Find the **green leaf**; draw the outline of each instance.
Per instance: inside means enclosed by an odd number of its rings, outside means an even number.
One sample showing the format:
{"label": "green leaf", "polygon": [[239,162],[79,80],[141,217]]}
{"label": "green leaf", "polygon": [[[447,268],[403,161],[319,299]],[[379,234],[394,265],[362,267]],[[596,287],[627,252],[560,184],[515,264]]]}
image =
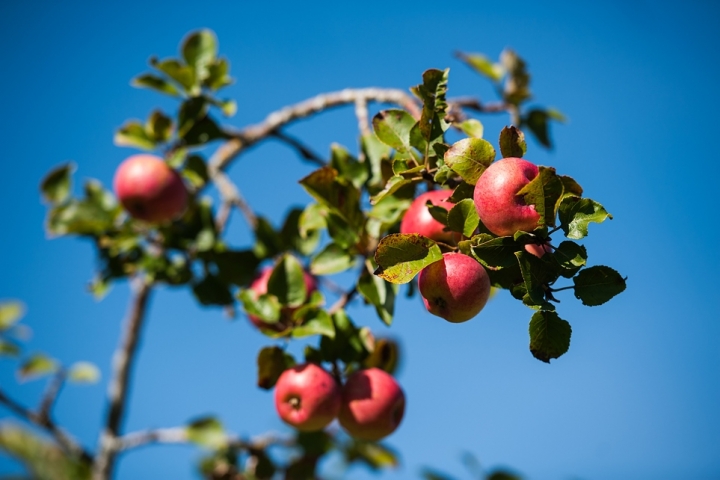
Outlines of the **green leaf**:
{"label": "green leaf", "polygon": [[[320,228],[303,229],[300,223],[305,215],[304,220],[311,226],[324,223],[324,218],[310,218],[313,213],[306,215],[302,209],[298,208],[293,208],[288,213],[282,227],[280,234],[280,240],[284,250],[294,250],[303,255],[309,255],[314,251],[318,244],[320,239]],[[324,213],[328,212],[322,206]],[[318,207],[317,203],[312,205]]]}
{"label": "green leaf", "polygon": [[272,324],[276,323],[280,320],[281,312],[281,305],[276,296],[265,294],[257,296],[254,291],[247,289],[240,292],[239,297],[247,314],[259,318],[265,323]]}
{"label": "green leaf", "polygon": [[503,158],[513,157],[520,158],[526,153],[527,147],[523,132],[514,126],[506,127],[501,130],[499,141],[500,148]]}
{"label": "green leaf", "polygon": [[381,338],[374,341],[374,345],[372,349],[367,349],[371,352],[362,364],[366,368],[379,368],[391,374],[395,372],[399,363],[399,347],[398,343],[391,339]]}
{"label": "green leaf", "polygon": [[564,198],[560,204],[559,211],[559,215],[560,225],[567,237],[573,239],[581,239],[588,235],[588,227],[590,222],[601,223],[608,218],[612,219],[612,217],[605,209],[602,205],[588,198],[581,198],[569,196]]}
{"label": "green leaf", "polygon": [[297,307],[303,304],[307,296],[307,291],[304,279],[304,271],[302,266],[294,256],[286,254],[276,264],[268,281],[267,293],[276,296],[283,306]]}
{"label": "green leaf", "polygon": [[220,58],[212,64],[208,66],[208,75],[203,83],[209,88],[213,90],[218,90],[233,83],[233,79],[229,75],[229,62],[224,58]]}
{"label": "green leaf", "polygon": [[213,449],[218,449],[224,447],[227,443],[227,437],[221,422],[214,417],[204,417],[195,420],[188,424],[186,428],[186,434],[189,441],[201,446]]}
{"label": "green leaf", "polygon": [[192,286],[193,292],[197,300],[203,305],[230,305],[234,302],[228,284],[224,282],[214,275],[207,274],[203,279]]}
{"label": "green leaf", "polygon": [[517,106],[532,97],[529,88],[530,76],[527,71],[525,62],[511,49],[506,49],[501,53],[500,60],[508,75],[503,94],[505,101]]}
{"label": "green leaf", "polygon": [[331,154],[329,166],[336,169],[339,175],[354,185],[356,189],[361,189],[369,176],[367,165],[361,163],[355,158],[354,158],[346,148],[334,142],[331,146]]}
{"label": "green leaf", "polygon": [[554,168],[540,166],[538,175],[521,189],[517,193],[517,195],[522,195],[526,204],[535,206],[535,210],[540,216],[538,223],[539,226],[554,226],[559,201],[562,197],[564,189],[562,182],[555,172]]}
{"label": "green leaf", "polygon": [[582,267],[586,265],[587,257],[587,252],[585,247],[570,241],[563,241],[553,253],[553,256],[561,268],[561,276],[568,278],[572,278]]}
{"label": "green leaf", "polygon": [[0,338],[0,357],[4,356],[11,357],[19,357],[21,350],[20,346],[11,341]]}
{"label": "green leaf", "polygon": [[60,203],[64,201],[69,197],[71,189],[71,178],[76,166],[71,163],[67,163],[55,168],[48,173],[43,180],[40,187],[45,200],[51,203]]}
{"label": "green leaf", "polygon": [[478,138],[467,138],[454,143],[450,149],[445,153],[444,160],[446,164],[469,184],[474,185],[487,167],[494,161],[496,153],[492,145],[485,140]]}
{"label": "green leaf", "polygon": [[118,146],[124,146],[135,147],[146,150],[151,150],[155,149],[156,145],[155,141],[149,137],[145,127],[138,121],[134,120],[130,120],[123,125],[116,133],[114,137],[114,143]]}
{"label": "green leaf", "polygon": [[339,215],[351,226],[360,228],[364,221],[364,217],[360,207],[360,191],[342,177],[339,177],[338,171],[330,167],[322,167],[304,178],[300,182],[307,192],[320,203],[324,205]]}
{"label": "green leaf", "polygon": [[448,210],[443,207],[434,205],[429,199],[426,203],[426,207],[433,219],[445,226],[449,225],[448,224]]}
{"label": "green leaf", "polygon": [[475,187],[465,182],[461,182],[455,189],[452,194],[448,200],[452,203],[456,204],[465,199],[473,199]]}
{"label": "green leaf", "polygon": [[421,235],[415,234],[392,234],[383,238],[378,245],[375,255],[375,262],[379,265],[375,274],[392,283],[401,284],[410,282],[422,269],[431,264],[442,259],[442,252],[434,241]]}
{"label": "green leaf", "polygon": [[184,138],[198,121],[206,117],[208,109],[208,101],[203,97],[194,97],[185,101],[181,104],[178,116],[178,137]]}
{"label": "green leaf", "polygon": [[345,452],[347,462],[351,463],[355,461],[360,461],[366,464],[372,470],[376,471],[385,468],[393,468],[398,466],[397,454],[387,447],[379,443],[353,440]]}
{"label": "green leaf", "polygon": [[327,225],[325,218],[328,214],[328,210],[325,206],[318,204],[309,204],[303,211],[299,218],[298,223],[299,234],[304,238],[308,237],[312,232],[324,229]]}
{"label": "green leaf", "polygon": [[319,309],[313,309],[308,312],[312,314],[309,317],[305,316],[302,325],[295,327],[292,331],[292,336],[295,338],[301,338],[314,335],[321,335],[331,338],[335,338],[335,328],[331,317],[326,311]]}
{"label": "green leaf", "polygon": [[385,281],[381,278],[373,274],[374,268],[370,260],[366,261],[366,269],[364,269],[357,282],[357,290],[365,300],[374,306],[380,319],[387,325],[391,325],[393,319],[396,293],[398,289],[396,285]]}
{"label": "green leaf", "polygon": [[6,301],[0,302],[0,332],[6,331],[18,322],[25,314],[25,306],[22,302],[15,300]]}
{"label": "green leaf", "polygon": [[513,267],[518,263],[514,253],[523,250],[523,245],[514,240],[513,237],[494,237],[491,235],[482,233],[473,237],[471,249],[474,257],[480,261],[485,267],[494,268],[502,268]]}
{"label": "green leaf", "polygon": [[598,306],[608,301],[612,298],[626,289],[626,279],[621,276],[618,272],[611,268],[606,266],[594,266],[583,270],[573,279],[575,287],[575,295],[585,306]]}
{"label": "green leaf", "polygon": [[487,480],[522,480],[521,476],[502,470],[495,470],[487,475]]}
{"label": "green leaf", "polygon": [[95,383],[99,381],[101,374],[97,366],[89,362],[77,362],[71,366],[68,372],[68,379],[73,382],[78,383]]}
{"label": "green leaf", "polygon": [[452,125],[458,128],[470,137],[477,138],[483,138],[484,128],[481,122],[475,119],[468,119],[460,123],[454,124]]}
{"label": "green leaf", "polygon": [[372,123],[374,131],[378,139],[388,146],[400,151],[410,151],[412,147],[410,143],[410,132],[416,121],[409,113],[403,110],[395,109],[381,111],[373,117]]}
{"label": "green leaf", "polygon": [[192,155],[187,158],[185,167],[182,171],[182,176],[190,181],[198,189],[203,187],[209,181],[209,173],[204,159],[199,155]]}
{"label": "green leaf", "polygon": [[328,213],[326,220],[328,232],[335,243],[343,248],[348,249],[354,246],[359,242],[360,238],[357,230],[347,224],[343,218],[332,212]]}
{"label": "green leaf", "polygon": [[164,143],[170,140],[172,133],[172,120],[166,116],[159,110],[154,110],[151,114],[146,123],[145,128],[148,137],[155,142]]}
{"label": "green leaf", "polygon": [[210,30],[206,29],[191,33],[184,41],[182,47],[182,54],[184,59],[189,66],[193,67],[199,80],[203,80],[209,76],[208,67],[215,61],[217,54],[217,41],[214,33]]}
{"label": "green leaf", "polygon": [[255,271],[261,262],[251,250],[226,250],[228,251],[216,252],[213,257],[218,268],[218,278],[225,283],[232,284],[239,286],[246,286],[251,282],[255,275]]}
{"label": "green leaf", "polygon": [[479,216],[478,216],[474,201],[472,199],[466,198],[457,203],[449,212],[447,218],[449,228],[454,231],[462,233],[465,237],[472,237],[479,224]]}
{"label": "green leaf", "polygon": [[134,78],[131,82],[131,86],[139,88],[149,88],[164,94],[176,97],[180,96],[180,93],[174,85],[160,77],[150,74],[144,74]]}
{"label": "green leaf", "polygon": [[258,258],[262,259],[274,256],[282,250],[282,246],[280,241],[281,237],[274,229],[267,219],[261,216],[257,216],[257,223],[255,227],[255,232],[256,242],[253,248],[253,252]]}
{"label": "green leaf", "polygon": [[468,54],[461,52],[456,52],[456,56],[474,70],[478,73],[488,78],[494,82],[499,82],[505,74],[505,68],[500,64],[495,63],[482,54]]}
{"label": "green leaf", "polygon": [[521,124],[527,126],[540,144],[549,149],[553,147],[549,136],[549,130],[548,121],[549,117],[547,112],[539,109],[534,109],[527,112],[526,116],[522,119]]}
{"label": "green leaf", "polygon": [[262,348],[257,357],[257,364],[258,372],[257,383],[258,387],[265,390],[269,390],[273,388],[281,374],[286,370],[293,367],[296,364],[294,358],[282,349],[276,346]]}
{"label": "green leaf", "polygon": [[394,175],[389,179],[384,188],[384,189],[374,196],[370,198],[371,205],[376,205],[384,199],[393,194],[399,190],[403,187],[412,184],[414,181],[407,179],[401,175]]}
{"label": "green leaf", "polygon": [[17,372],[20,379],[24,381],[37,378],[56,372],[58,367],[57,362],[53,359],[43,354],[34,354],[22,363]]}
{"label": "green leaf", "polygon": [[571,327],[569,323],[558,316],[555,312],[547,311],[538,311],[533,315],[529,326],[530,340],[530,351],[534,357],[544,362],[549,363],[551,359],[556,359],[563,355],[569,348],[571,335]]}
{"label": "green leaf", "polygon": [[554,306],[545,300],[545,287],[550,283],[556,280],[558,276],[551,265],[529,253],[523,250],[515,253],[520,267],[525,286],[525,292],[528,298],[523,298],[523,303],[531,307],[541,307],[545,310],[555,310]]}
{"label": "green leaf", "polygon": [[355,262],[355,256],[351,254],[340,246],[335,243],[330,243],[320,252],[315,256],[311,262],[310,269],[314,275],[329,275],[347,270],[353,266]]}
{"label": "green leaf", "polygon": [[379,138],[373,133],[362,135],[361,142],[362,150],[369,164],[370,176],[368,183],[368,187],[372,189],[370,193],[376,193],[378,189],[382,188],[383,182],[382,163],[390,158],[391,148],[378,139]]}
{"label": "green leaf", "polygon": [[424,480],[455,480],[454,477],[445,474],[437,471],[433,469],[425,468],[421,471],[421,475]]}
{"label": "green leaf", "polygon": [[178,83],[180,85],[187,91],[192,90],[195,84],[195,80],[196,78],[194,70],[189,66],[183,64],[175,59],[168,59],[160,61],[151,57],[150,64]]}
{"label": "green leaf", "polygon": [[411,89],[415,95],[423,101],[423,108],[418,127],[424,139],[430,144],[436,141],[441,140],[444,132],[448,127],[444,120],[447,108],[446,97],[449,69],[442,70],[430,69],[423,73],[423,83]]}

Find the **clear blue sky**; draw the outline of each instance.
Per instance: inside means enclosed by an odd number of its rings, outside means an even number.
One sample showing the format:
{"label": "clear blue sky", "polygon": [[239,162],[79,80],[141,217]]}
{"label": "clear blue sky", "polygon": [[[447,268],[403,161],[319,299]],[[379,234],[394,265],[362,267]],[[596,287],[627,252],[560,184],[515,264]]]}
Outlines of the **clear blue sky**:
{"label": "clear blue sky", "polygon": [[[502,293],[474,321],[454,326],[424,312],[418,299],[400,301],[394,327],[387,332],[401,339],[407,357],[399,376],[409,401],[405,422],[387,442],[402,453],[402,467],[385,478],[411,478],[428,463],[467,479],[459,458],[464,450],[472,452],[487,466],[510,465],[531,480],[672,479],[720,479],[720,318],[714,276],[720,266],[718,249],[716,132],[719,106],[720,7],[712,1],[532,2],[308,2],[126,2],[3,2],[0,8],[2,114],[0,118],[3,182],[0,192],[0,297],[23,299],[29,307],[25,322],[36,331],[29,350],[45,350],[66,363],[88,359],[98,364],[106,378],[129,291],[120,284],[99,304],[84,289],[94,267],[91,245],[74,239],[47,240],[37,185],[49,168],[71,159],[78,164],[77,178],[94,177],[109,185],[116,165],[132,151],[112,146],[112,132],[128,118],[144,118],[155,105],[173,106],[157,94],[131,88],[128,80],[144,70],[150,55],[173,56],[183,35],[194,28],[214,28],[238,82],[224,92],[239,102],[233,126],[257,122],[272,110],[318,93],[348,86],[406,87],[418,83],[423,69],[450,67],[450,95],[493,96],[487,84],[451,56],[455,49],[496,54],[511,45],[529,62],[537,104],[559,107],[571,121],[554,129],[555,151],[548,153],[532,142],[526,158],[577,178],[591,198],[601,201],[616,218],[592,229],[586,241],[592,264],[609,264],[629,277],[627,291],[603,307],[586,308],[566,294],[559,312],[574,326],[570,352],[548,366],[528,354],[527,323],[532,312]],[[184,290],[164,289],[154,298],[139,357],[126,430],[179,425],[200,414],[217,413],[234,432],[251,435],[284,428],[274,413],[271,394],[255,389],[255,354],[267,341],[242,318],[229,323],[218,309],[199,309]],[[278,219],[289,202],[302,205],[310,200],[295,181],[310,170],[285,147],[269,143],[244,156],[230,171],[252,205],[266,215]],[[121,458],[119,480],[154,478],[193,479],[198,450],[188,447],[148,447]],[[102,419],[105,383],[65,389],[57,407],[58,420],[92,448]],[[342,109],[290,128],[322,153],[335,141],[355,147],[353,112]],[[16,383],[11,361],[0,360],[0,385],[27,403],[36,402],[44,382]],[[357,322],[386,332],[371,310],[357,307],[351,311]],[[240,218],[234,218],[230,235],[237,246],[250,239]],[[486,120],[487,137],[495,141],[503,120]],[[0,454],[0,474],[18,471],[18,465]],[[278,176],[266,185],[251,179],[257,170]],[[373,478],[358,469],[347,478]]]}

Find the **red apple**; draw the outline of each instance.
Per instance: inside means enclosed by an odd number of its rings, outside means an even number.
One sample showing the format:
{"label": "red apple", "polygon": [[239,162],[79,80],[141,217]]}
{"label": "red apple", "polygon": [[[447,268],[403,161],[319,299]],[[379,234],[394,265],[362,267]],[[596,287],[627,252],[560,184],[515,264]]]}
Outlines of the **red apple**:
{"label": "red apple", "polygon": [[490,291],[490,283],[489,278],[485,270],[479,262],[467,255],[460,253],[443,253],[443,259],[424,268],[419,274],[419,289],[428,312],[443,318],[452,323],[459,323],[467,321],[477,315],[485,305],[489,297]]}
{"label": "red apple", "polygon": [[392,433],[399,425],[404,415],[405,403],[405,397],[401,388],[391,375],[377,367],[358,371],[348,377],[342,391],[342,403],[338,421],[350,436],[360,440],[377,441]]}
{"label": "red apple", "polygon": [[527,252],[541,259],[547,252],[551,252],[551,248],[548,244],[544,243],[545,244],[526,244],[524,248]]}
{"label": "red apple", "polygon": [[451,244],[455,244],[459,238],[459,234],[451,231],[444,231],[445,226],[432,217],[426,204],[429,200],[433,205],[445,208],[449,211],[454,205],[454,204],[446,200],[453,194],[448,190],[433,190],[420,195],[414,200],[401,221],[400,230],[401,233],[416,233],[440,242]]}
{"label": "red apple", "polygon": [[521,189],[538,175],[538,167],[524,159],[509,157],[492,164],[483,172],[476,184],[474,192],[474,200],[478,214],[483,224],[493,233],[499,236],[512,236],[519,230],[529,232],[537,227],[540,216],[536,211],[534,205],[526,205],[523,197],[516,194]]}
{"label": "red apple", "polygon": [[130,157],[121,163],[114,176],[114,190],[120,202],[132,217],[152,223],[163,223],[174,219],[181,215],[186,209],[188,196],[186,188],[180,175],[166,164],[161,158],[146,154],[138,154]]}
{"label": "red apple", "polygon": [[[285,330],[291,322],[293,313],[298,309],[294,307],[286,307],[281,310],[280,321],[274,324],[269,324],[264,322],[259,318],[252,315],[248,315],[250,322],[257,327],[274,330],[280,332]],[[249,288],[254,292],[255,298],[267,293],[268,289],[268,282],[273,270],[272,265],[264,268],[258,276],[254,279]],[[318,288],[314,277],[308,273],[304,271],[304,279],[306,290],[306,299]]]}
{"label": "red apple", "polygon": [[341,406],[341,389],[333,376],[316,364],[309,363],[296,366],[285,371],[279,377],[275,387],[275,404],[278,414],[283,421],[301,431],[314,431],[321,430],[337,417]]}

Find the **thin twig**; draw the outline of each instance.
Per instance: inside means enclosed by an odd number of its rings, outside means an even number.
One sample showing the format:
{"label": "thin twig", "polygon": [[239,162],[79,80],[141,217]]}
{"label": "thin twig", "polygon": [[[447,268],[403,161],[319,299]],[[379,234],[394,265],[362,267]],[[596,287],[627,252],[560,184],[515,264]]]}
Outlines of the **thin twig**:
{"label": "thin twig", "polygon": [[50,419],[49,416],[43,416],[25,407],[18,402],[7,396],[4,392],[0,391],[0,403],[6,406],[8,409],[21,418],[44,429],[55,439],[58,444],[65,452],[74,457],[90,463],[92,459],[91,455],[81,446],[67,433]]}
{"label": "thin twig", "polygon": [[479,99],[468,97],[459,97],[457,98],[452,98],[447,100],[448,105],[471,110],[483,113],[501,113],[508,112],[512,106],[503,102],[483,103]]}
{"label": "thin twig", "polygon": [[223,201],[223,205],[218,213],[216,221],[216,227],[218,232],[222,232],[229,217],[231,207],[234,206],[240,210],[250,227],[255,231],[258,221],[255,214],[241,194],[238,188],[229,178],[226,174],[221,171],[216,171],[213,175],[213,180],[218,190]]}
{"label": "thin twig", "polygon": [[297,139],[280,131],[275,131],[270,134],[271,137],[276,138],[286,144],[295,149],[303,159],[318,166],[322,167],[326,165],[326,161]]}
{"label": "thin twig", "polygon": [[355,112],[358,122],[358,128],[362,136],[369,135],[371,132],[369,124],[369,116],[367,104],[367,100],[363,97],[358,97],[355,101]]}
{"label": "thin twig", "polygon": [[209,160],[209,168],[210,176],[214,177],[215,172],[225,170],[233,159],[245,149],[266,138],[286,125],[292,122],[334,107],[355,103],[360,98],[368,102],[390,103],[402,106],[406,109],[415,117],[419,118],[420,110],[415,100],[405,91],[397,89],[367,88],[363,89],[349,89],[319,95],[294,105],[288,106],[270,114],[263,122],[246,128],[237,132],[229,132],[233,137],[222,145]]}
{"label": "thin twig", "polygon": [[39,407],[38,414],[42,419],[50,419],[51,417],[52,409],[58,397],[67,376],[67,372],[64,368],[60,368],[50,381]]}
{"label": "thin twig", "polygon": [[114,462],[117,453],[116,440],[119,434],[125,412],[128,396],[128,389],[133,365],[135,360],[142,327],[146,315],[148,300],[153,286],[142,279],[140,279],[138,288],[134,293],[126,322],[123,328],[123,338],[113,357],[113,375],[110,381],[108,391],[108,411],[104,429],[100,435],[98,451],[93,467],[93,480],[106,480],[112,477]]}
{"label": "thin twig", "polygon": [[[191,443],[186,427],[172,427],[170,428],[151,429],[128,433],[116,439],[116,450],[121,451],[128,450],[152,444],[176,444]],[[246,450],[254,449],[258,450],[266,448],[272,445],[276,445],[293,446],[293,441],[291,438],[278,436],[274,434],[268,434],[249,440],[244,440],[235,435],[227,435],[227,446],[231,448]]]}
{"label": "thin twig", "polygon": [[332,315],[345,307],[354,297],[357,292],[357,288],[354,286],[353,288],[343,294],[331,307],[328,311],[328,314]]}

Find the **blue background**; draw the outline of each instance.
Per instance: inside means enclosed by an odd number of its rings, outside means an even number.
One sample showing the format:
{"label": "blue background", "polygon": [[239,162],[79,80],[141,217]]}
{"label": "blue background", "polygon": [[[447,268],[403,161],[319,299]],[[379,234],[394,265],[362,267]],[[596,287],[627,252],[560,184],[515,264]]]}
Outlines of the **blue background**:
{"label": "blue background", "polygon": [[[116,165],[132,151],[112,146],[112,132],[128,118],[144,118],[155,105],[173,109],[174,103],[152,92],[128,87],[129,79],[144,71],[149,55],[172,56],[185,33],[203,27],[214,28],[237,81],[223,93],[238,100],[239,110],[230,123],[238,127],[262,120],[270,111],[325,91],[364,86],[406,87],[417,84],[424,69],[450,67],[450,96],[469,95],[494,100],[490,85],[451,56],[454,50],[485,52],[493,58],[510,45],[529,62],[536,104],[558,107],[571,122],[552,126],[556,149],[547,153],[531,140],[526,158],[577,178],[588,196],[602,202],[616,219],[592,227],[586,240],[591,264],[609,264],[629,277],[627,291],[602,307],[587,308],[565,291],[559,311],[574,326],[570,352],[547,366],[528,353],[527,324],[532,312],[503,292],[472,322],[454,326],[426,313],[417,299],[400,301],[394,326],[387,331],[369,309],[357,305],[350,311],[356,322],[401,339],[405,358],[399,377],[409,400],[404,424],[387,442],[401,452],[402,466],[385,478],[412,478],[427,464],[469,479],[460,459],[463,451],[473,452],[486,467],[509,465],[530,479],[720,479],[720,322],[715,279],[718,268],[717,161],[719,9],[715,1],[634,1],[618,2],[312,2],[36,2],[3,2],[0,7],[2,187],[0,191],[0,297],[23,299],[29,307],[25,321],[35,332],[28,351],[46,351],[65,363],[88,359],[98,364],[104,375],[101,385],[65,388],[57,406],[57,418],[92,449],[103,414],[105,382],[128,296],[127,284],[120,284],[100,303],[84,290],[95,266],[91,244],[73,239],[48,240],[37,185],[49,168],[71,159],[78,164],[77,179],[97,178],[109,186]],[[218,414],[231,431],[244,435],[286,430],[275,415],[271,394],[255,388],[255,353],[268,342],[241,317],[229,322],[219,309],[199,309],[185,290],[162,289],[153,299],[132,388],[126,430],[179,425],[201,414]],[[284,146],[269,141],[241,157],[229,172],[255,209],[278,220],[289,203],[303,205],[310,200],[295,181],[311,170]],[[153,478],[192,479],[199,450],[188,446],[157,446],[134,451],[120,458],[118,479]],[[333,141],[356,148],[356,123],[352,110],[343,108],[289,128],[324,155]],[[16,383],[13,361],[1,359],[1,387],[29,405],[38,400],[45,382]],[[251,240],[241,217],[234,216],[229,239],[238,246]],[[486,137],[495,142],[506,117],[484,117]],[[21,471],[19,465],[0,454],[0,474]],[[346,478],[372,478],[363,469],[352,469]],[[258,171],[274,176],[272,183],[254,181]]]}

